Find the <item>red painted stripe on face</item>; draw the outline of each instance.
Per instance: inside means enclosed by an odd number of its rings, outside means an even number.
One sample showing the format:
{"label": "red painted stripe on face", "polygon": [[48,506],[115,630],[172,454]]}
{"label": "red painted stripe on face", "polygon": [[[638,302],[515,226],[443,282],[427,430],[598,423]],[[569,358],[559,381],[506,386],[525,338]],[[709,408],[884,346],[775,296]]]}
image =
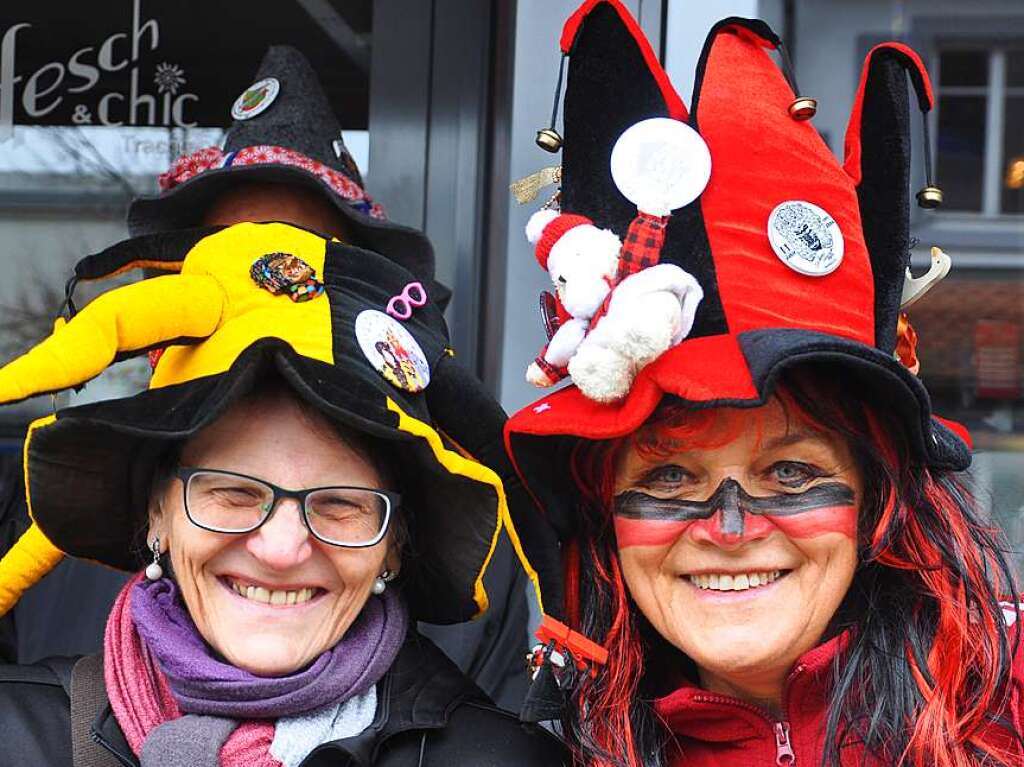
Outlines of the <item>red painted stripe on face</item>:
{"label": "red painted stripe on face", "polygon": [[624,548],[628,546],[664,546],[672,543],[680,537],[695,521],[653,520],[635,519],[617,515],[613,519],[619,548]]}
{"label": "red painted stripe on face", "polygon": [[673,543],[686,532],[719,545],[734,545],[766,537],[777,530],[792,539],[809,539],[830,533],[839,533],[852,540],[856,535],[857,509],[851,504],[813,509],[788,516],[772,516],[745,514],[743,536],[725,533],[722,528],[722,512],[716,512],[711,518],[685,521],[649,519],[638,519],[615,515],[614,524],[619,548],[630,546],[665,546]]}

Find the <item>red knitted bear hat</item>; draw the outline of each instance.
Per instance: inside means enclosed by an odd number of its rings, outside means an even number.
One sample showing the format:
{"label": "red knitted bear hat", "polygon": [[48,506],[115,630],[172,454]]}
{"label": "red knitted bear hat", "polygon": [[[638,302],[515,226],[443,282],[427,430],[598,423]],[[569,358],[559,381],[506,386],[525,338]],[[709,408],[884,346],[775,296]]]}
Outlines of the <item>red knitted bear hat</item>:
{"label": "red knitted bear hat", "polygon": [[839,165],[811,122],[794,119],[789,108],[797,94],[769,54],[781,41],[763,21],[725,18],[711,29],[698,63],[689,114],[634,20],[618,0],[589,0],[566,22],[560,43],[569,63],[565,96],[561,202],[562,213],[581,215],[623,238],[638,210],[616,187],[609,164],[613,146],[626,129],[645,119],[662,116],[687,123],[706,143],[711,155],[711,178],[698,198],[671,213],[659,262],[678,265],[698,280],[704,294],[688,336],[638,372],[625,398],[604,404],[587,398],[575,385],[561,388],[515,414],[506,426],[506,446],[523,480],[545,511],[542,518],[517,520],[517,527],[546,589],[545,604],[551,610],[562,603],[559,554],[551,538],[571,538],[575,517],[567,463],[568,449],[577,439],[610,439],[634,432],[651,414],[664,396],[670,395],[693,407],[755,407],[766,402],[782,369],[806,361],[826,361],[854,387],[881,389],[903,420],[918,460],[926,466],[960,470],[970,465],[970,452],[962,428],[933,418],[929,396],[919,379],[894,357],[901,300],[909,261],[910,83],[923,112],[932,108],[931,85],[918,55],[902,44],[885,42],[867,56],[847,132],[845,164]]}

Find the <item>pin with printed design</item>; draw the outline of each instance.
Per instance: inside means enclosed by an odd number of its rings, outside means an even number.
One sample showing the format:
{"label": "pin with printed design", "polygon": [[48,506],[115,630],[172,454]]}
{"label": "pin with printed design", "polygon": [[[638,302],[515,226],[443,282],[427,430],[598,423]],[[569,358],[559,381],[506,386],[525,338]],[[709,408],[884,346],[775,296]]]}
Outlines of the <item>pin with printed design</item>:
{"label": "pin with printed design", "polygon": [[772,249],[782,262],[798,273],[814,277],[829,275],[840,266],[844,255],[844,240],[841,230],[832,216],[815,204],[800,200],[789,200],[781,203],[774,208],[768,219],[767,233]]}
{"label": "pin with printed design", "polygon": [[413,336],[400,322],[384,313],[376,310],[365,310],[357,316],[355,324],[355,335],[362,351],[369,363],[390,383],[400,389],[413,393],[421,391],[429,384],[430,378],[429,364],[421,348]]}
{"label": "pin with printed design", "polygon": [[256,260],[250,268],[250,275],[256,284],[275,295],[285,293],[295,302],[304,302],[315,298],[323,293],[325,286],[317,279],[315,270],[303,260],[289,253],[275,252],[263,256]]}
{"label": "pin with printed design", "polygon": [[271,106],[280,92],[280,83],[275,77],[269,77],[258,81],[250,86],[237,98],[232,107],[231,114],[234,119],[244,121],[259,115]]}

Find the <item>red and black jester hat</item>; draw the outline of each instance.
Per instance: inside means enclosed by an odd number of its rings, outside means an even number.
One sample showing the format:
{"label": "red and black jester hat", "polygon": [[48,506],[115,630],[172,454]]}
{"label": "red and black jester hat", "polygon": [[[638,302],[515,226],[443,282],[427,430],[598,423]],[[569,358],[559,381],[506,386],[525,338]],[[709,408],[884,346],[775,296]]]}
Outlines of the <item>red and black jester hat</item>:
{"label": "red and black jester hat", "polygon": [[[909,264],[910,102],[908,79],[924,112],[932,106],[932,91],[920,58],[898,42],[879,45],[868,54],[846,136],[846,162],[840,166],[811,122],[794,120],[788,110],[796,95],[769,54],[781,41],[763,21],[729,17],[712,27],[700,56],[689,114],[634,20],[618,0],[589,0],[567,21],[561,39],[562,52],[569,56],[565,99],[561,211],[586,216],[623,237],[637,210],[617,189],[608,166],[613,145],[625,129],[646,118],[667,117],[687,122],[705,141],[712,157],[710,183],[696,200],[672,213],[660,259],[695,275],[704,292],[690,335],[639,372],[626,398],[606,405],[586,398],[574,385],[560,389],[515,414],[506,426],[506,446],[526,484],[545,511],[545,520],[517,520],[517,526],[528,547],[535,536],[531,560],[547,584],[546,605],[561,605],[556,551],[545,549],[530,529],[552,524],[559,539],[571,538],[574,520],[567,456],[575,439],[612,439],[635,431],[668,394],[697,409],[719,406],[755,407],[766,402],[782,369],[808,361],[828,362],[853,387],[881,389],[903,419],[919,461],[932,467],[960,470],[970,465],[970,452],[959,426],[934,419],[925,386],[893,356],[904,275]],[[768,236],[769,215],[785,201],[806,201],[826,211],[839,224],[846,252],[835,271],[820,277],[795,272],[774,252]]]}

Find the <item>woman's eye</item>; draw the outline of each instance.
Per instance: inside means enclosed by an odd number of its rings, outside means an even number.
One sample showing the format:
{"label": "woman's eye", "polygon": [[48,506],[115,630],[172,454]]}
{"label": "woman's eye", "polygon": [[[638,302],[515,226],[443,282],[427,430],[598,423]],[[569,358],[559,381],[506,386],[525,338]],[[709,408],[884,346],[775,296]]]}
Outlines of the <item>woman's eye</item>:
{"label": "woman's eye", "polygon": [[236,505],[258,505],[262,500],[262,494],[250,488],[242,487],[220,487],[212,490],[211,493],[218,501],[229,504]]}
{"label": "woman's eye", "polygon": [[780,484],[789,487],[801,487],[816,478],[822,476],[822,472],[814,467],[800,462],[785,461],[773,464],[769,471],[771,476]]}
{"label": "woman's eye", "polygon": [[691,477],[690,473],[681,467],[676,465],[668,465],[658,467],[650,471],[643,477],[642,485],[650,487],[672,487],[680,485],[686,482]]}

